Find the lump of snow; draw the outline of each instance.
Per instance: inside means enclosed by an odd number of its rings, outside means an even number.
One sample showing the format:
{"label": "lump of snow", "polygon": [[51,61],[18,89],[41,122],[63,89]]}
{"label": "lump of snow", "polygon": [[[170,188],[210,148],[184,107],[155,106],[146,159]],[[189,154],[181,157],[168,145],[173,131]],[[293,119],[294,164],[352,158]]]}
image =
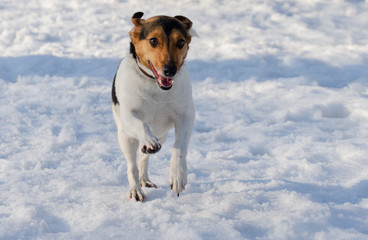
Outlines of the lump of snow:
{"label": "lump of snow", "polygon": [[322,107],[321,109],[322,115],[322,117],[331,118],[345,118],[349,116],[350,114],[350,112],[343,104],[339,103],[331,103],[327,105]]}

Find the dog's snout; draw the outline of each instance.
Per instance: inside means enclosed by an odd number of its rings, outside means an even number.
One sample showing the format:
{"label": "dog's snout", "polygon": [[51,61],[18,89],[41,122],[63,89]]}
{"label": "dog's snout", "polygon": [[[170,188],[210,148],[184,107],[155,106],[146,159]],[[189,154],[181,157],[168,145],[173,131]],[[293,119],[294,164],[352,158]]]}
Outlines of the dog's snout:
{"label": "dog's snout", "polygon": [[177,71],[177,67],[174,65],[164,65],[163,68],[163,70],[165,77],[173,77],[176,73]]}

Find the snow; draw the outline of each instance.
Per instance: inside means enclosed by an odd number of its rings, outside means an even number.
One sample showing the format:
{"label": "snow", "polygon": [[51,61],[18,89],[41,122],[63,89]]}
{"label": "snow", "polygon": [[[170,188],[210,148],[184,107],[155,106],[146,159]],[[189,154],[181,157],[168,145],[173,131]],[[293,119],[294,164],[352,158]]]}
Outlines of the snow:
{"label": "snow", "polygon": [[[50,1],[26,0],[10,1],[4,0],[0,9],[0,239],[368,239],[368,31],[367,2],[362,0],[257,1],[185,0],[180,2],[131,0]],[[146,17],[162,14],[188,16],[200,37],[192,40],[186,63],[192,77],[193,95],[197,112],[195,126],[188,155],[188,185],[179,198],[171,194],[168,182],[170,153],[174,137],[172,131],[161,152],[152,156],[149,169],[151,180],[158,185],[159,189],[145,189],[147,201],[143,203],[125,200],[128,187],[125,160],[119,148],[111,110],[110,87],[119,62],[129,47],[130,18],[135,11],[143,11]]]}

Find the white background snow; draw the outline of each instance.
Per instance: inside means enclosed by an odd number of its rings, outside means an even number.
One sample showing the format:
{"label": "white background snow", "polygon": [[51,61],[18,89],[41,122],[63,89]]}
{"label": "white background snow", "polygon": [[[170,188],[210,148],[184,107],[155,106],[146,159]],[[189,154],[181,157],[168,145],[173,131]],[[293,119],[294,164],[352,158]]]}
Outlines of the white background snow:
{"label": "white background snow", "polygon": [[[74,1],[52,0],[2,0],[0,4],[0,239],[233,239],[368,239],[368,2],[363,0],[308,0],[304,1],[230,0],[184,0],[180,1],[106,0]],[[159,14],[187,16],[200,36],[192,41],[186,62],[192,78],[193,94],[197,112],[195,126],[188,155],[189,175],[187,188],[178,198],[171,193],[168,182],[170,150],[173,140],[173,132],[160,152],[152,156],[149,167],[151,179],[159,189],[145,189],[148,201],[141,203],[124,199],[128,188],[125,160],[118,146],[111,110],[110,86],[117,67],[129,46],[128,32],[132,26],[130,19],[135,11],[143,11],[146,18]]]}

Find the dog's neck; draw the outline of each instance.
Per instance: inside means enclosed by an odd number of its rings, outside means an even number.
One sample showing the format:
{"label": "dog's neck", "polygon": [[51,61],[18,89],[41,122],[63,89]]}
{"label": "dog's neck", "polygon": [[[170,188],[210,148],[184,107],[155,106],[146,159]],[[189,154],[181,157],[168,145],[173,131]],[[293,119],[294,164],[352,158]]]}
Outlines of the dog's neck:
{"label": "dog's neck", "polygon": [[135,51],[135,47],[131,42],[130,44],[130,52],[135,60],[138,68],[144,75],[152,79],[155,79],[155,77],[149,74],[147,71],[151,70],[141,64],[139,61],[138,57]]}
{"label": "dog's neck", "polygon": [[137,66],[142,73],[146,76],[152,79],[155,79],[155,77],[149,74],[149,72],[148,74],[146,70],[150,70],[148,68],[144,66],[140,63],[138,58],[135,58],[135,60],[137,64]]}

